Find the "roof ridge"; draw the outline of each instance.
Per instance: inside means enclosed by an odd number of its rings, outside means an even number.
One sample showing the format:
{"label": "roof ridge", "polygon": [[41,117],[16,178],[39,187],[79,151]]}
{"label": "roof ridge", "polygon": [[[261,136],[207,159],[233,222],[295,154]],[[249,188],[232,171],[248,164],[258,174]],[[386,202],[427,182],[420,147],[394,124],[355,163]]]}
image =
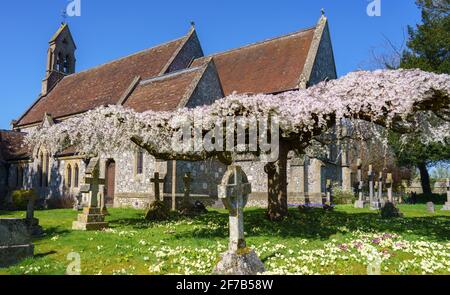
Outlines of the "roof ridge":
{"label": "roof ridge", "polygon": [[26,134],[25,132],[17,131],[14,130],[0,129],[0,132],[15,133],[22,134]]}
{"label": "roof ridge", "polygon": [[201,66],[197,66],[195,67],[183,69],[166,74],[159,76],[153,77],[143,80],[138,84],[140,85],[145,85],[154,82],[163,80],[177,76],[183,74],[196,71],[203,67]]}
{"label": "roof ridge", "polygon": [[275,41],[286,38],[292,37],[298,34],[306,32],[306,31],[315,30],[317,26],[313,26],[308,28],[293,32],[279,36],[248,44],[240,47],[234,48],[216,53],[211,54],[203,57],[198,58],[197,60],[200,60],[208,58],[226,54],[231,53],[238,50],[245,49],[251,47],[261,45],[270,42]]}
{"label": "roof ridge", "polygon": [[153,46],[136,52],[104,63],[72,74],[70,75],[65,76],[62,80],[66,79],[67,78],[76,76],[80,74],[84,73],[109,65],[113,63],[118,62],[131,57],[135,56],[139,54],[145,53],[160,47],[168,45],[175,42],[183,40],[186,37],[185,36]]}

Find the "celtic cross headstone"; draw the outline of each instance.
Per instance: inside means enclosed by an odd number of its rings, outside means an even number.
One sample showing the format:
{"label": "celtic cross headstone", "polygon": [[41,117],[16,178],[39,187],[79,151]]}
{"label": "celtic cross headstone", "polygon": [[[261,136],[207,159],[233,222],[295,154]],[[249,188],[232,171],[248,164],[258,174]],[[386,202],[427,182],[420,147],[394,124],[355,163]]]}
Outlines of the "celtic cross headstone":
{"label": "celtic cross headstone", "polygon": [[229,246],[228,251],[223,254],[220,261],[213,272],[219,274],[244,275],[252,275],[266,271],[264,265],[253,250],[247,247],[244,235],[244,209],[247,203],[249,194],[251,193],[251,186],[245,173],[239,166],[230,166],[225,174],[221,183],[218,187],[218,195],[225,207],[229,212]]}

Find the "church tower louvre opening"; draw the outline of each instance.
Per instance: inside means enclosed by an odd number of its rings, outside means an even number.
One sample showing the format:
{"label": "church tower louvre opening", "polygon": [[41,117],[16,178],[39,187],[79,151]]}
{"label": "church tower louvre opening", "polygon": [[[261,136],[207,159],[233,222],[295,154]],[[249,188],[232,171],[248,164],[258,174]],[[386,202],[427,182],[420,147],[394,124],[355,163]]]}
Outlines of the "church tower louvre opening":
{"label": "church tower louvre opening", "polygon": [[75,73],[76,58],[75,57],[76,46],[68,25],[67,23],[62,23],[58,31],[54,34],[49,43],[47,58],[46,75],[43,81],[41,95],[45,95],[52,90],[57,83],[65,76]]}

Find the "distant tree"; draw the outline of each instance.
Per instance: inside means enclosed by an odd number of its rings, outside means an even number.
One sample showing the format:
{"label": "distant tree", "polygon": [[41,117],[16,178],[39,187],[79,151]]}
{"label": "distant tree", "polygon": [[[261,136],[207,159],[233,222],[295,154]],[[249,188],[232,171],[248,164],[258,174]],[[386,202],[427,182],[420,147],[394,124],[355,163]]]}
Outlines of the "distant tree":
{"label": "distant tree", "polygon": [[[400,60],[400,67],[408,69],[417,68],[430,72],[450,74],[450,0],[418,0],[417,5],[422,9],[422,23],[414,27],[409,26],[408,31],[409,39],[407,43],[407,49],[403,53]],[[431,194],[432,192],[428,169],[438,161],[450,161],[450,149],[449,142],[439,143],[435,143],[428,145],[423,144],[417,137],[411,137],[407,142],[399,142],[400,136],[394,135],[390,137],[390,144],[394,149],[399,165],[411,167],[416,166],[420,173],[422,189],[425,194]],[[450,116],[446,116],[445,120],[448,121]]]}
{"label": "distant tree", "polygon": [[431,176],[432,178],[436,180],[440,180],[450,178],[450,166],[441,163],[435,166],[433,170]]}

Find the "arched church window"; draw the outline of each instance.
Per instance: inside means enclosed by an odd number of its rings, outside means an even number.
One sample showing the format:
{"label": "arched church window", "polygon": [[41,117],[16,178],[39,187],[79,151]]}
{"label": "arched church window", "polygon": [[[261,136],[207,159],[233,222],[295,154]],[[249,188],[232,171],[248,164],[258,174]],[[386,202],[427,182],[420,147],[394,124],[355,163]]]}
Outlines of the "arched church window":
{"label": "arched church window", "polygon": [[43,173],[44,161],[44,157],[43,152],[41,152],[38,159],[38,180],[39,186],[42,186],[43,180]]}
{"label": "arched church window", "polygon": [[17,169],[16,187],[20,189],[21,188],[23,187],[23,175],[24,171],[22,167],[20,166],[18,166]]}
{"label": "arched church window", "polygon": [[144,156],[143,152],[140,148],[137,152],[136,157],[136,174],[140,175],[143,174]]}
{"label": "arched church window", "polygon": [[79,168],[78,164],[76,164],[74,170],[74,187],[77,188],[78,188],[79,184]]}
{"label": "arched church window", "polygon": [[70,56],[68,55],[67,54],[64,60],[64,67],[63,69],[64,73],[68,73],[69,72],[70,62]]}
{"label": "arched church window", "polygon": [[44,183],[44,187],[48,187],[50,175],[49,167],[50,169],[49,161],[50,163],[50,158],[48,153],[46,153],[45,158],[45,165],[44,178],[45,176]]}
{"label": "arched church window", "polygon": [[61,72],[62,70],[63,72],[63,62],[64,64],[63,58],[61,53],[60,51],[57,55],[57,57],[56,70]]}
{"label": "arched church window", "polygon": [[67,186],[68,188],[72,187],[72,168],[70,164],[68,165],[67,166],[67,181],[66,179]]}

